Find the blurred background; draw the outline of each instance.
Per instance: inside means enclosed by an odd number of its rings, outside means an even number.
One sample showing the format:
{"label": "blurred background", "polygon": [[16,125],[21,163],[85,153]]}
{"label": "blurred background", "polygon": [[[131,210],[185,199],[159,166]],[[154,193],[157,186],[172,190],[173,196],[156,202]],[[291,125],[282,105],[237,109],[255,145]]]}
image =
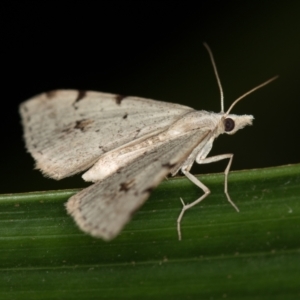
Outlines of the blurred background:
{"label": "blurred background", "polygon": [[[300,94],[300,1],[247,1],[200,1],[196,3],[187,1],[103,1],[92,2],[80,1],[65,2],[9,1],[0,4],[1,13],[0,28],[2,88],[1,101],[1,120],[0,193],[7,193],[81,187],[86,185],[79,175],[59,182],[43,177],[39,171],[33,169],[35,163],[25,149],[18,107],[21,102],[41,92],[62,88],[93,90],[144,97],[187,105],[199,110],[220,111],[219,92],[209,57],[203,45],[204,40],[212,47],[225,95],[225,109],[240,95],[275,75],[281,75],[278,80],[249,96],[237,105],[232,112],[236,114],[252,114],[255,118],[253,126],[246,128],[232,136],[221,136],[215,142],[210,155],[234,153],[233,170],[269,167],[300,162],[299,124]],[[193,173],[224,172],[227,161],[194,168]]]}

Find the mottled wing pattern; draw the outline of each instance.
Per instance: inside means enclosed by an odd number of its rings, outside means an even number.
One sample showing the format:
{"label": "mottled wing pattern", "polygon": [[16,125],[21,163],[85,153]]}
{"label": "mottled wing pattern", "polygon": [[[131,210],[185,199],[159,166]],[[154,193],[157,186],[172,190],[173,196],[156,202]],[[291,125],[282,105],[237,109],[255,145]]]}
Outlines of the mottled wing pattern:
{"label": "mottled wing pattern", "polygon": [[106,240],[111,240],[120,232],[125,224],[130,220],[132,215],[145,201],[151,192],[175,166],[182,164],[192,152],[194,148],[207,138],[209,132],[204,133],[200,130],[196,131],[191,131],[186,134],[164,142],[159,143],[129,164],[123,167],[108,177],[103,180],[99,181],[70,198],[67,204],[67,210],[74,218],[80,229],[96,237],[100,237]]}
{"label": "mottled wing pattern", "polygon": [[71,90],[58,90],[41,94],[21,104],[20,109],[25,135],[24,133],[27,148],[36,161],[36,168],[40,169],[45,175],[57,179],[67,177],[87,169],[97,161],[100,155],[136,139],[153,132],[162,130],[171,124],[181,116],[194,109],[185,106],[136,97],[124,97],[117,95],[90,91],[86,92]]}

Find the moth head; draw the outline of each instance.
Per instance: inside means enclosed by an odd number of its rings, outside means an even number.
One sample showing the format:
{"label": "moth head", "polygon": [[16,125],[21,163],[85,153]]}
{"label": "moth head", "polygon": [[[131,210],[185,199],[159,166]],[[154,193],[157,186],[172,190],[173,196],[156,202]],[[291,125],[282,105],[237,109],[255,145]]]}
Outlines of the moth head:
{"label": "moth head", "polygon": [[223,132],[230,135],[234,134],[234,133],[248,125],[252,125],[252,122],[254,118],[252,115],[240,115],[242,116],[231,114],[227,115],[227,114],[222,117],[221,120],[221,125],[223,129]]}
{"label": "moth head", "polygon": [[224,113],[223,108],[223,92],[221,92],[221,114],[223,114],[221,120],[223,124],[223,128],[224,132],[231,135],[233,134],[247,125],[252,125],[252,122],[254,118],[252,115],[245,115],[237,116],[239,115],[230,114],[230,112],[237,103],[248,95],[273,81],[278,78],[278,76],[274,76],[274,77],[255,87],[241,96],[233,102],[229,108],[226,113]]}

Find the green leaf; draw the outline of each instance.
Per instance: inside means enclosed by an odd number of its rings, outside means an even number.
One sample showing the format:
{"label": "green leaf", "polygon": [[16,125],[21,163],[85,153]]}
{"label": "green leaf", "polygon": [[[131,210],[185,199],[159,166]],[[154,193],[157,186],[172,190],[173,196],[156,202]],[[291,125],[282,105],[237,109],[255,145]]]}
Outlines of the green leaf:
{"label": "green leaf", "polygon": [[176,220],[181,209],[180,196],[187,203],[197,199],[203,192],[185,178],[178,178],[166,180],[159,186],[118,237],[110,243],[90,237],[78,230],[71,217],[66,214],[64,204],[75,191],[61,191],[6,195],[0,196],[0,237],[1,241],[0,254],[1,277],[0,292],[0,299],[116,299],[120,298],[145,299],[300,299],[300,164],[273,168],[232,172],[229,177],[229,191],[232,199],[240,209],[239,214],[229,205],[223,192],[223,174],[204,175],[199,177],[211,190],[211,195],[198,205],[186,212],[182,222],[183,241],[178,242]]}

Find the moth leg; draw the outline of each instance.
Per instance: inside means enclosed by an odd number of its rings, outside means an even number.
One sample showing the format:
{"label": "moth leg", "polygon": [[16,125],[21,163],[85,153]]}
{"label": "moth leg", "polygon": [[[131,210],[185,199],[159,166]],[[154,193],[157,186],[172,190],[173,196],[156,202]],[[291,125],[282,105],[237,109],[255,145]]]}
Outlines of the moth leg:
{"label": "moth leg", "polygon": [[228,193],[228,176],[232,162],[233,156],[233,154],[225,154],[221,155],[213,156],[211,157],[202,159],[197,157],[195,161],[199,164],[206,164],[219,161],[225,159],[229,159],[229,161],[226,168],[224,172],[225,177],[224,180],[224,192],[226,196],[229,203],[235,208],[238,213],[239,211],[239,209],[231,199]]}
{"label": "moth leg", "polygon": [[204,193],[201,197],[189,204],[185,204],[182,198],[180,198],[181,201],[183,206],[179,216],[177,220],[177,224],[178,238],[180,240],[182,239],[181,232],[181,221],[185,212],[185,211],[199,203],[203,200],[210,194],[210,190],[204,184],[188,171],[186,167],[184,167],[181,169],[183,174],[192,182],[197,186],[202,189]]}
{"label": "moth leg", "polygon": [[[189,172],[189,168],[185,165],[181,170],[186,177],[197,186],[202,189],[204,193],[201,197],[189,204],[185,204],[181,198],[180,199],[183,205],[182,211],[181,212],[177,220],[177,225],[178,237],[180,241],[182,237],[181,232],[181,226],[180,224],[185,211],[199,203],[203,200],[210,194],[210,190],[199,180],[193,175]],[[228,176],[232,161],[233,157],[233,154],[222,154],[224,155],[220,155],[207,158],[196,158],[196,162],[199,164],[205,164],[219,161],[225,159],[229,159],[229,161],[226,168],[224,172],[225,176],[224,185],[224,192],[226,196],[229,203],[235,208],[237,212],[240,212],[238,208],[231,199],[228,193]]]}

